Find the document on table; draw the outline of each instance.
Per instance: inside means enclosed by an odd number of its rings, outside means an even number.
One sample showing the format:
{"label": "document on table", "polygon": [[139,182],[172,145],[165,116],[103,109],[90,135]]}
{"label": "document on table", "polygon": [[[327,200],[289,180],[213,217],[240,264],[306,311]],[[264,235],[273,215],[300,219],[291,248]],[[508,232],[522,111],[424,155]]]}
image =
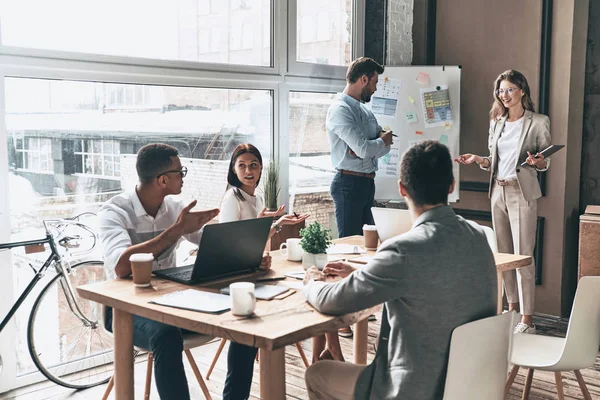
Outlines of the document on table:
{"label": "document on table", "polygon": [[[272,285],[256,284],[254,292],[256,299],[265,300],[270,300],[281,294],[288,291],[290,289],[287,287]],[[219,290],[222,294],[229,295],[230,293],[229,287],[225,287]]]}
{"label": "document on table", "polygon": [[330,255],[341,254],[364,254],[368,252],[365,249],[357,245],[343,244],[334,244],[327,248],[326,252]]}
{"label": "document on table", "polygon": [[221,294],[201,291],[193,289],[189,289],[185,290],[179,291],[164,295],[149,302],[156,304],[183,309],[208,313],[221,313],[230,309],[231,305],[231,301],[229,296]]}

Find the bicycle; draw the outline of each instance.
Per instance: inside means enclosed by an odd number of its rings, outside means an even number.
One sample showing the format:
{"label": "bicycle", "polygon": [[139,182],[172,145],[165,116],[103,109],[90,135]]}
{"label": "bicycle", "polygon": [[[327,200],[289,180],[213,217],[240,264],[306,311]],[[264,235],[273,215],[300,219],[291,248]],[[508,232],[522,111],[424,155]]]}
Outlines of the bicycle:
{"label": "bicycle", "polygon": [[[35,274],[0,324],[0,333],[46,273],[54,269],[56,273],[41,291],[34,303],[28,320],[27,331],[27,344],[30,355],[36,367],[46,378],[64,387],[75,389],[85,389],[108,382],[113,371],[112,340],[102,327],[102,305],[77,297],[76,286],[105,280],[103,261],[82,261],[70,265],[66,257],[58,251],[61,247],[72,257],[90,253],[96,245],[97,236],[90,227],[77,220],[85,213],[69,219],[43,220],[46,237],[42,239],[15,242],[0,244],[0,250],[7,250],[21,247],[25,247],[25,254],[43,252],[48,245],[51,253],[38,269],[29,263]],[[72,227],[81,229],[91,235],[92,243],[89,249],[71,252],[81,247],[81,235],[67,235]]]}

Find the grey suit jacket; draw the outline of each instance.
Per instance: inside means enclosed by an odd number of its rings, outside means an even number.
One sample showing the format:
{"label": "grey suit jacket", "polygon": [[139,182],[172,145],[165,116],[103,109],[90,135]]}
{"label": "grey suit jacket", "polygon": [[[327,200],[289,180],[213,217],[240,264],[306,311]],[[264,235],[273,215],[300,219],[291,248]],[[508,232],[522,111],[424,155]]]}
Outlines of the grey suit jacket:
{"label": "grey suit jacket", "polygon": [[[525,200],[530,201],[540,198],[542,195],[541,190],[537,176],[537,171],[546,171],[551,163],[548,157],[546,168],[542,169],[538,169],[529,165],[523,166],[519,165],[528,157],[527,151],[534,153],[542,150],[551,145],[550,126],[550,122],[548,117],[544,115],[526,111],[524,115],[523,127],[519,138],[518,157],[518,161],[516,167],[517,179]],[[490,124],[490,128],[488,142],[488,146],[490,154],[488,167],[479,166],[485,170],[490,171],[490,182],[488,195],[491,197],[491,193],[493,185],[493,179],[498,167],[497,144],[499,138],[504,128],[507,117],[506,115]]]}
{"label": "grey suit jacket", "polygon": [[384,308],[378,350],[374,361],[361,373],[355,388],[355,399],[442,400],[451,335],[454,328],[468,322],[493,315],[496,311],[497,276],[494,259],[483,230],[472,226],[446,205],[424,212],[415,222],[411,231],[385,241],[380,247],[373,260],[341,281],[333,284],[313,282],[304,289],[307,300],[320,312],[337,315],[353,312],[384,303]]}

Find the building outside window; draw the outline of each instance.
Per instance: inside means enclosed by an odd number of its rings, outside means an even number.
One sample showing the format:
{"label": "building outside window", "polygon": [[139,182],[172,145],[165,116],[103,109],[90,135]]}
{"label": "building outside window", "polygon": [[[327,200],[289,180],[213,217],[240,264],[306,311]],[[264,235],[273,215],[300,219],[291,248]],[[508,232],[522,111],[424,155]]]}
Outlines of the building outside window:
{"label": "building outside window", "polygon": [[120,177],[120,160],[119,162],[120,152],[119,144],[116,140],[93,139],[82,139],[74,141],[75,172],[81,174],[114,178]]}
{"label": "building outside window", "polygon": [[19,138],[15,140],[15,149],[16,151],[15,166],[18,169],[26,170],[34,172],[51,173],[53,172],[53,162],[51,154],[51,139],[36,137]]}

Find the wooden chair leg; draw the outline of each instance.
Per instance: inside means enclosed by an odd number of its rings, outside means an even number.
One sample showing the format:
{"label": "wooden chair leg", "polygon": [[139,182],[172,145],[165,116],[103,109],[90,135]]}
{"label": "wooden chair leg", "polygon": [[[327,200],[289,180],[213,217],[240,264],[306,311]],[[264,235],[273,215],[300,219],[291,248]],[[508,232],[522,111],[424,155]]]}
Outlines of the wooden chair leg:
{"label": "wooden chair leg", "polygon": [[564,400],[564,389],[563,385],[561,372],[555,372],[555,378],[556,386],[557,390],[558,400]]}
{"label": "wooden chair leg", "polygon": [[301,357],[306,368],[308,368],[310,365],[306,356],[299,342],[297,342],[296,345],[296,347]]}
{"label": "wooden chair leg", "polygon": [[221,353],[228,339],[222,338],[220,342],[219,346],[211,364],[208,370],[206,376],[206,378],[208,381],[210,377],[218,359],[219,359]]}
{"label": "wooden chair leg", "polygon": [[585,400],[592,400],[591,396],[581,373],[579,370],[575,370],[574,372]]}
{"label": "wooden chair leg", "polygon": [[529,397],[532,381],[533,379],[534,369],[530,368],[528,371],[526,379],[522,397],[522,400],[527,400]]}
{"label": "wooden chair leg", "polygon": [[192,354],[190,350],[189,349],[184,351],[198,382],[204,395],[207,400],[212,400],[212,398],[208,389],[203,379],[195,361]]}
{"label": "wooden chair leg", "polygon": [[508,397],[509,391],[512,386],[515,379],[518,373],[520,367],[518,365],[514,365],[508,377],[505,387],[505,393],[504,397],[505,399]]}
{"label": "wooden chair leg", "polygon": [[153,361],[153,354],[150,352],[148,352],[146,377],[144,395],[144,399],[148,400],[150,398],[151,386],[152,377]]}
{"label": "wooden chair leg", "polygon": [[108,383],[107,387],[102,397],[102,400],[107,400],[113,388],[114,384],[114,374],[110,379]]}

